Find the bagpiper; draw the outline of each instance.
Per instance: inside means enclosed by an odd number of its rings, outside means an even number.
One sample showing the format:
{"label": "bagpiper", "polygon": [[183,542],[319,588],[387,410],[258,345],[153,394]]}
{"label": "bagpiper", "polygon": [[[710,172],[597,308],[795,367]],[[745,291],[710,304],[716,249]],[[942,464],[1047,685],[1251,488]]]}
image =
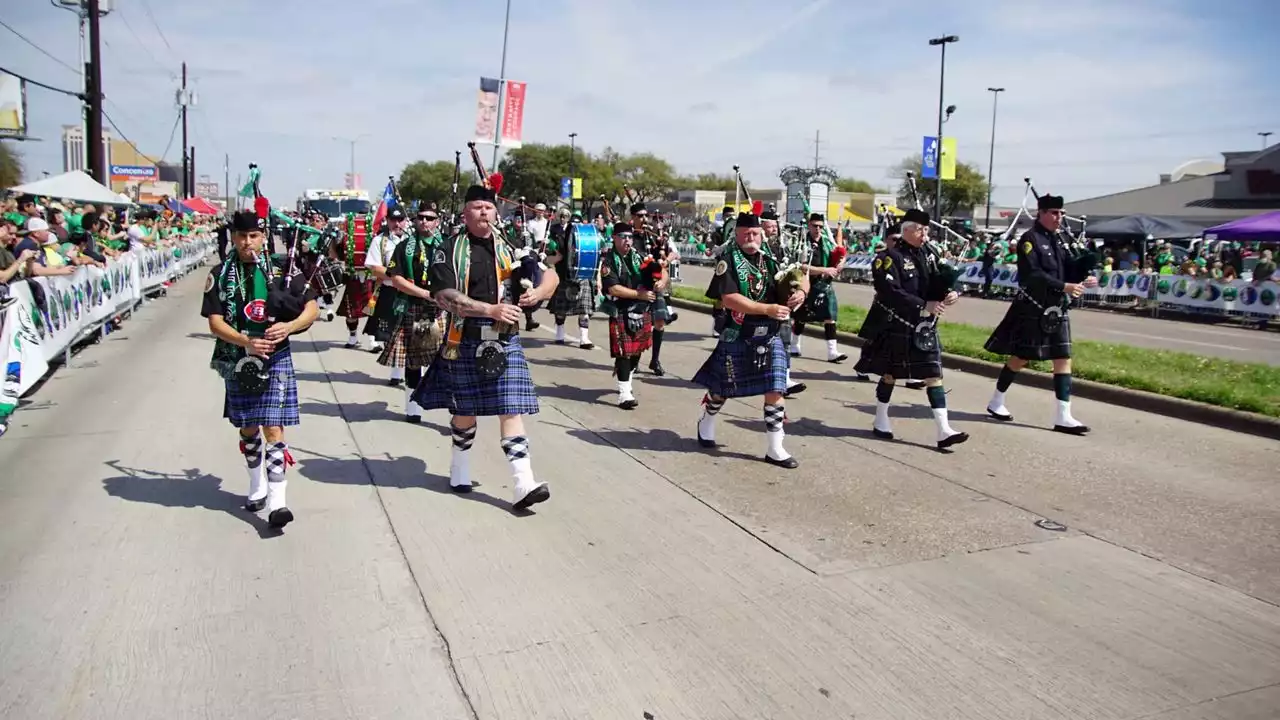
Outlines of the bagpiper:
{"label": "bagpiper", "polygon": [[295,518],[286,503],[286,469],[292,462],[283,428],[300,424],[297,384],[288,338],[309,328],[318,315],[318,305],[304,275],[286,260],[274,260],[264,254],[267,221],[250,210],[234,213],[229,227],[233,252],[209,274],[204,289],[201,312],[216,339],[211,366],[225,382],[224,417],[239,430],[239,448],[248,468],[249,490],[244,507],[252,513],[267,509],[269,526],[281,529]]}
{"label": "bagpiper", "polygon": [[[733,241],[732,221],[738,209],[727,205],[721,211],[721,225],[713,229],[710,236],[710,254],[713,259],[718,259]],[[713,337],[719,338],[725,323],[726,313],[721,302],[717,300],[713,305]]]}
{"label": "bagpiper", "polygon": [[570,226],[553,225],[547,242],[545,263],[554,267],[559,283],[549,305],[549,309],[555,320],[555,343],[566,344],[565,322],[570,315],[576,316],[579,330],[579,348],[586,350],[595,348],[589,337],[590,320],[596,309],[596,298],[599,285],[599,271],[594,278],[579,280],[573,278],[574,271],[569,265]]}
{"label": "bagpiper", "polygon": [[396,246],[387,265],[386,276],[390,278],[395,289],[392,327],[385,347],[378,359],[379,365],[403,369],[406,386],[405,419],[411,423],[421,423],[422,409],[412,398],[422,379],[423,371],[434,359],[442,342],[442,329],[438,310],[429,293],[428,268],[436,248],[440,246],[440,218],[436,209],[426,208],[417,213],[414,232]]}
{"label": "bagpiper", "polygon": [[800,463],[784,449],[786,371],[789,359],[778,333],[795,308],[805,301],[809,287],[808,275],[796,275],[795,287],[779,282],[780,268],[778,262],[761,250],[764,239],[757,215],[742,212],[737,219],[734,241],[726,246],[706,294],[708,298],[722,302],[726,312],[724,327],[713,352],[693,378],[693,382],[707,389],[702,401],[703,411],[697,425],[698,442],[704,448],[715,448],[716,417],[728,398],[764,395],[764,416],[767,440],[766,462],[792,470]]}
{"label": "bagpiper", "polygon": [[610,354],[614,361],[620,408],[629,410],[639,406],[633,391],[632,376],[639,365],[642,354],[653,346],[654,322],[652,306],[658,296],[655,291],[657,284],[665,275],[662,266],[651,257],[643,257],[634,248],[633,228],[629,224],[620,222],[613,225],[612,244],[602,260],[600,272],[605,300],[602,308],[609,317]]}
{"label": "bagpiper", "polygon": [[1072,367],[1071,362],[1071,335],[1067,306],[1071,300],[1080,297],[1086,289],[1097,285],[1097,279],[1088,275],[1096,258],[1092,253],[1074,258],[1059,233],[1065,213],[1063,196],[1043,195],[1038,198],[1037,222],[1019,238],[1017,258],[1019,290],[1004,318],[985,344],[986,351],[1009,357],[998,378],[995,391],[987,407],[990,416],[1005,423],[1014,419],[1005,405],[1005,394],[1021,370],[1032,360],[1051,360],[1057,408],[1053,430],[1078,436],[1088,433],[1090,428],[1074,418],[1071,412]]}
{"label": "bagpiper", "polygon": [[[370,244],[366,254],[365,265],[379,284],[373,314],[365,323],[364,333],[373,337],[373,352],[382,352],[395,324],[394,311],[397,292],[394,284],[387,274],[387,265],[396,248],[406,237],[407,216],[398,205],[388,211],[383,232],[376,236]],[[404,381],[404,368],[392,367],[388,385],[399,387]]]}
{"label": "bagpiper", "polygon": [[[635,234],[634,240],[640,252],[645,256],[652,257],[663,269],[670,261],[674,252],[669,241],[650,229],[650,219],[646,206],[642,203],[635,203],[630,209],[633,230]],[[657,376],[663,376],[665,372],[660,360],[661,349],[664,337],[666,323],[676,320],[676,314],[670,311],[666,298],[670,291],[668,279],[665,272],[655,288],[656,298],[649,304],[653,320],[652,347],[649,369]]]}
{"label": "bagpiper", "polygon": [[839,350],[837,336],[838,300],[833,283],[839,272],[835,241],[826,227],[825,216],[820,213],[812,213],[808,219],[808,240],[812,246],[809,263],[812,286],[812,293],[804,306],[797,310],[793,325],[793,341],[790,352],[795,357],[801,356],[801,344],[806,323],[822,322],[827,348],[827,361],[833,363],[843,362],[849,357]]}
{"label": "bagpiper", "polygon": [[[791,257],[785,244],[782,240],[778,214],[771,204],[760,216],[761,227],[764,232],[767,251],[781,264],[785,266],[797,261],[798,258]],[[802,382],[794,381],[791,377],[789,363],[786,372],[786,389],[783,396],[788,397],[804,392],[808,386]],[[793,341],[793,326],[789,323],[783,323],[779,332],[779,336],[785,347],[790,347]]]}
{"label": "bagpiper", "polygon": [[463,198],[465,231],[444,240],[434,253],[429,278],[431,297],[447,315],[445,347],[428,369],[413,398],[424,410],[445,409],[451,413],[452,457],[450,468],[450,487],[456,492],[471,492],[470,452],[476,435],[477,417],[499,416],[501,444],[514,477],[514,509],[522,510],[551,497],[547,483],[535,481],[522,416],[536,414],[540,408],[519,333],[523,307],[530,307],[549,298],[555,292],[559,276],[550,272],[543,273],[541,285],[528,289],[517,298],[518,305],[503,300],[511,296],[508,286],[514,265],[512,250],[502,241],[494,227],[497,220],[496,193],[488,186],[472,185]]}
{"label": "bagpiper", "polygon": [[924,246],[928,236],[930,216],[922,210],[907,210],[900,229],[900,240],[876,255],[872,267],[875,300],[858,335],[867,341],[855,369],[860,374],[880,375],[875,394],[877,403],[873,431],[875,438],[894,439],[889,417],[889,405],[896,380],[923,380],[937,428],[937,447],[944,449],[968,441],[968,434],[956,431],[950,426],[945,391],[942,381],[941,349],[936,326],[937,318],[959,298],[950,286],[953,276],[945,275]]}

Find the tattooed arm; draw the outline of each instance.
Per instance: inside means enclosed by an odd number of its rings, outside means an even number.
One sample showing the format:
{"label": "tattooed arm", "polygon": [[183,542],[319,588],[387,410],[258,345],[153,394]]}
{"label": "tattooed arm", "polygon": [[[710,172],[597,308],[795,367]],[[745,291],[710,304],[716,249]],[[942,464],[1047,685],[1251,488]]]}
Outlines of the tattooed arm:
{"label": "tattooed arm", "polygon": [[438,307],[443,311],[463,317],[475,318],[480,317],[489,317],[494,306],[471,298],[457,289],[449,288],[434,293],[433,298]]}

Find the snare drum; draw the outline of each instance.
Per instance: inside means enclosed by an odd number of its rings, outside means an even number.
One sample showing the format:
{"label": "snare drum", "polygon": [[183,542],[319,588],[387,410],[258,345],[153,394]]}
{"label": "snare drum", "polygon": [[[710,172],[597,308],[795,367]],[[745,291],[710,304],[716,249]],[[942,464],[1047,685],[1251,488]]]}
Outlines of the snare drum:
{"label": "snare drum", "polygon": [[570,230],[568,263],[572,280],[595,280],[601,257],[601,236],[594,224],[573,224]]}
{"label": "snare drum", "polygon": [[343,265],[328,258],[322,257],[319,261],[319,265],[316,272],[315,285],[321,294],[334,293],[343,286],[345,275]]}

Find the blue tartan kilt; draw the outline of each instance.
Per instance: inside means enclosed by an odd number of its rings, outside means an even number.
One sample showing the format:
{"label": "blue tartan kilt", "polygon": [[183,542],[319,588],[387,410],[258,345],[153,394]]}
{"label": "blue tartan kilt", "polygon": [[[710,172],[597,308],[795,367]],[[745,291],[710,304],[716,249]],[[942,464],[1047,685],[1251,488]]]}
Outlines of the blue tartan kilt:
{"label": "blue tartan kilt", "polygon": [[860,358],[854,367],[858,373],[881,376],[889,375],[895,379],[912,380],[925,380],[942,377],[941,347],[931,352],[919,350],[914,343],[914,329],[893,320],[862,347]]}
{"label": "blue tartan kilt", "polygon": [[985,349],[997,355],[1017,357],[1026,360],[1041,360],[1064,359],[1071,357],[1071,335],[1069,313],[1063,313],[1061,326],[1055,333],[1045,333],[1041,326],[1042,310],[1023,298],[1019,297],[1012,302],[1004,318],[994,331],[985,344]]}
{"label": "blue tartan kilt", "polygon": [[[501,377],[491,381],[480,378],[476,364],[475,354],[482,341],[463,338],[460,344],[458,360],[446,359],[444,345],[435,360],[428,368],[419,386],[413,394],[413,400],[426,410],[444,409],[457,416],[488,417],[506,415],[533,415],[539,413],[539,404],[526,357],[518,334],[506,344],[507,369]],[[467,321],[490,326],[492,321],[486,319]]]}
{"label": "blue tartan kilt", "polygon": [[[770,392],[783,393],[786,389],[786,374],[789,367],[790,359],[781,340],[776,334],[763,343],[753,344],[743,337],[730,343],[721,338],[711,355],[694,376],[693,383],[705,387],[711,395],[724,398],[760,396]],[[766,345],[771,361],[764,369],[755,369],[754,364],[757,345]]]}
{"label": "blue tartan kilt", "polygon": [[297,383],[290,349],[285,349],[276,353],[268,362],[270,377],[269,386],[263,394],[253,394],[242,392],[239,383],[233,379],[224,380],[226,388],[224,407],[224,416],[236,428],[296,426],[300,424],[299,405]]}

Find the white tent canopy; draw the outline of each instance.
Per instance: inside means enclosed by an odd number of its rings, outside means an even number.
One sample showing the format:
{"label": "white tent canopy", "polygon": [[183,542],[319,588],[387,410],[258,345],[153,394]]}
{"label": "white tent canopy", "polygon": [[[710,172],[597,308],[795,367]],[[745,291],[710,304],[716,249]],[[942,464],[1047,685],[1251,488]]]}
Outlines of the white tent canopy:
{"label": "white tent canopy", "polygon": [[99,183],[82,171],[74,171],[10,188],[14,193],[49,197],[57,200],[64,199],[84,203],[107,204],[118,205],[122,204],[120,195]]}

